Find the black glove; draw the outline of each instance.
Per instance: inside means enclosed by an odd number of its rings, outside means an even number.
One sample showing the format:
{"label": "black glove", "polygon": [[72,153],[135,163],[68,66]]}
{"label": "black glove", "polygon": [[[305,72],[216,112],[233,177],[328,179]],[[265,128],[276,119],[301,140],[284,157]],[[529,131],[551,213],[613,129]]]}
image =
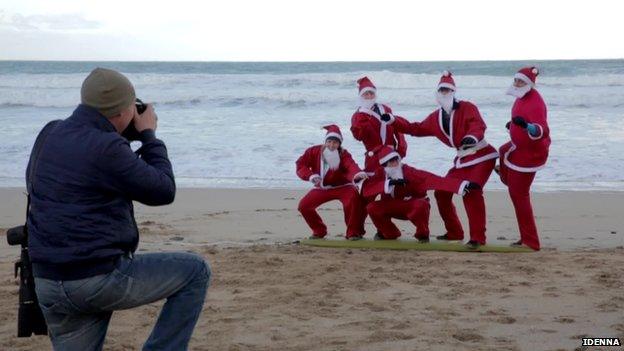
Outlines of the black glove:
{"label": "black glove", "polygon": [[477,141],[472,137],[464,137],[461,141],[461,146],[462,146],[466,148],[476,145]]}
{"label": "black glove", "polygon": [[515,116],[514,118],[513,116],[512,122],[516,125],[524,129],[526,129],[528,125],[528,124],[524,118],[520,116]]}
{"label": "black glove", "polygon": [[390,114],[386,113],[382,115],[381,116],[381,120],[385,122],[387,122],[391,120],[391,118]]}
{"label": "black glove", "polygon": [[511,121],[508,121],[505,126],[505,127],[508,131],[510,129]]}
{"label": "black glove", "polygon": [[407,184],[409,182],[405,179],[392,179],[389,181],[389,185],[394,186],[403,186]]}
{"label": "black glove", "polygon": [[470,183],[466,185],[464,189],[464,195],[468,194],[470,191],[475,190],[480,190],[481,188],[481,187],[478,183],[472,182],[468,182]]}

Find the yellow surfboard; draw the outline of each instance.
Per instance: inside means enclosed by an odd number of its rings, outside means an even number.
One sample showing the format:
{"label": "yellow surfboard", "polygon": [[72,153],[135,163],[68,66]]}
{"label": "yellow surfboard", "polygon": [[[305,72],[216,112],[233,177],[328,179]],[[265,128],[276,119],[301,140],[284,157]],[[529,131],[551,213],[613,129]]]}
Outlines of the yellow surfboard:
{"label": "yellow surfboard", "polygon": [[466,252],[488,252],[511,253],[534,252],[531,248],[489,245],[480,246],[478,249],[471,249],[460,243],[449,243],[441,242],[419,243],[414,240],[360,240],[356,241],[342,240],[318,239],[312,240],[306,239],[300,241],[301,244],[310,246],[336,248],[367,249],[411,250],[424,251],[443,251]]}

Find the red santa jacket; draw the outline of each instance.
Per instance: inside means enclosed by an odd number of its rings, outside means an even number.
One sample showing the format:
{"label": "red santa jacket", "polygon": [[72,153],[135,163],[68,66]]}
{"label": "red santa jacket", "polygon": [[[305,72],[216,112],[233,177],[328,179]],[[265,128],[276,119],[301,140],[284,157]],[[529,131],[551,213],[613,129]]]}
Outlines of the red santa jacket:
{"label": "red santa jacket", "polygon": [[537,126],[539,131],[539,135],[535,137],[529,134],[527,130],[510,122],[509,131],[512,145],[503,157],[506,166],[514,170],[521,172],[536,172],[544,167],[548,157],[550,142],[549,129],[547,121],[547,108],[540,94],[534,89],[532,89],[521,98],[516,99],[511,111],[511,118],[518,116],[523,117],[527,123],[531,123]]}
{"label": "red santa jacket", "polygon": [[364,173],[353,159],[350,153],[345,149],[340,149],[340,166],[335,170],[330,170],[322,158],[322,154],[324,149],[324,145],[316,145],[307,149],[301,157],[296,161],[297,175],[303,180],[310,181],[313,176],[317,175],[321,177],[322,181],[319,187],[325,189],[349,185],[353,185],[353,178],[360,173]]}
{"label": "red santa jacket", "polygon": [[367,152],[365,156],[365,170],[371,174],[379,167],[377,157],[371,154],[376,147],[382,145],[388,145],[393,147],[402,157],[406,157],[407,145],[404,135],[394,129],[392,122],[398,119],[406,121],[402,118],[397,116],[393,116],[391,108],[383,104],[376,104],[382,114],[387,113],[391,115],[392,120],[388,122],[381,121],[381,116],[372,110],[360,107],[352,116],[350,129],[355,139],[363,143]]}
{"label": "red santa jacket", "polygon": [[[459,168],[468,167],[498,157],[496,149],[488,143],[484,138],[485,131],[487,127],[481,116],[477,107],[469,101],[457,101],[458,107],[451,112],[449,124],[449,134],[446,133],[443,127],[442,116],[442,109],[437,109],[421,122],[410,123],[404,120],[398,119],[394,121],[395,129],[400,132],[419,137],[430,136],[434,136],[448,146],[457,149],[457,154],[454,160],[454,167]],[[461,140],[465,137],[471,137],[476,141],[476,145],[468,149],[461,150]]]}
{"label": "red santa jacket", "polygon": [[403,178],[408,182],[403,186],[392,186],[388,184],[390,180],[386,175],[384,168],[378,168],[374,175],[365,181],[363,185],[362,194],[365,198],[373,198],[380,194],[382,200],[390,198],[408,200],[411,198],[425,198],[427,190],[439,190],[463,194],[464,188],[470,182],[448,177],[441,177],[429,172],[414,168],[402,163]]}

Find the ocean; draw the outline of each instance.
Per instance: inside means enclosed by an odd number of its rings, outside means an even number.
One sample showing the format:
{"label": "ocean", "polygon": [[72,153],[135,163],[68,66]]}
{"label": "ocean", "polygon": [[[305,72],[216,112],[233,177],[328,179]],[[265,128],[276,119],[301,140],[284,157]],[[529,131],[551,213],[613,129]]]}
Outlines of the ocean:
{"label": "ocean", "polygon": [[[363,166],[364,148],[352,136],[349,130],[351,117],[357,105],[357,78],[368,75],[378,87],[378,100],[391,106],[395,113],[412,121],[421,120],[436,108],[434,94],[441,72],[446,69],[453,71],[458,88],[457,97],[471,101],[478,106],[488,126],[486,137],[496,148],[508,140],[505,124],[509,119],[513,98],[504,94],[518,68],[530,64],[539,66],[538,89],[547,103],[552,142],[547,167],[538,173],[534,185],[535,191],[597,190],[624,191],[624,60],[580,60],[576,61],[485,62],[356,62],[298,63],[267,62],[257,63],[233,62],[53,62],[0,61],[0,187],[23,186],[25,170],[31,147],[38,132],[48,120],[68,117],[80,100],[79,91],[83,79],[95,67],[113,68],[124,72],[135,85],[138,98],[154,103],[159,119],[157,134],[167,144],[179,187],[262,188],[308,188],[310,184],[296,178],[294,162],[306,148],[324,141],[322,125],[333,123],[340,125],[345,139],[343,144]],[[405,163],[442,175],[451,167],[454,151],[433,138],[408,138],[409,148]],[[504,189],[496,176],[492,176],[486,188]]]}

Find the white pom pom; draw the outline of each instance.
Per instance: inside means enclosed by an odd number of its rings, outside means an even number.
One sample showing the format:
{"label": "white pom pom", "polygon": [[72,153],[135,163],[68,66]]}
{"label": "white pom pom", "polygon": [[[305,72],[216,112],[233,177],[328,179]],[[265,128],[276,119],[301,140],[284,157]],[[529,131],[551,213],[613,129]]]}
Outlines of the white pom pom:
{"label": "white pom pom", "polygon": [[374,156],[374,152],[372,151],[370,151],[366,154],[370,157]]}
{"label": "white pom pom", "polygon": [[443,71],[442,75],[445,77],[446,77],[450,76],[450,72],[448,70],[444,70],[446,71]]}
{"label": "white pom pom", "polygon": [[533,74],[537,75],[539,72],[537,68],[535,67],[533,67],[532,72]]}

